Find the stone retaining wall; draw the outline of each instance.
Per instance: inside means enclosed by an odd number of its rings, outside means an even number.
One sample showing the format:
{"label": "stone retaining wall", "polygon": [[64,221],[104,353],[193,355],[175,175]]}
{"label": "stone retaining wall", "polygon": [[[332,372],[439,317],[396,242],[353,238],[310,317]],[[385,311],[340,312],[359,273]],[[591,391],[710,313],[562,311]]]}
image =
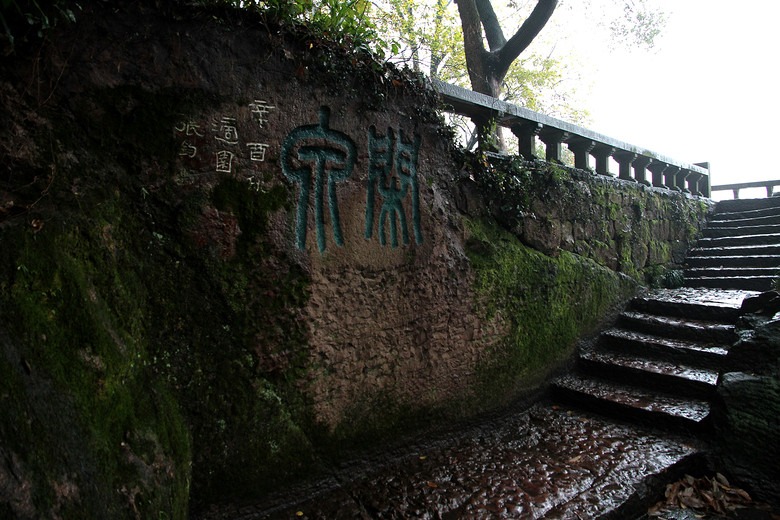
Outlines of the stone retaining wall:
{"label": "stone retaining wall", "polygon": [[[660,271],[678,268],[704,224],[706,214],[714,205],[710,199],[691,196],[682,192],[666,190],[572,168],[494,158],[479,173],[461,183],[461,208],[472,216],[488,214],[499,221],[526,244],[549,255],[555,255],[560,250],[569,251],[593,260],[602,265],[640,280],[652,282]],[[473,199],[479,193],[481,198]]]}

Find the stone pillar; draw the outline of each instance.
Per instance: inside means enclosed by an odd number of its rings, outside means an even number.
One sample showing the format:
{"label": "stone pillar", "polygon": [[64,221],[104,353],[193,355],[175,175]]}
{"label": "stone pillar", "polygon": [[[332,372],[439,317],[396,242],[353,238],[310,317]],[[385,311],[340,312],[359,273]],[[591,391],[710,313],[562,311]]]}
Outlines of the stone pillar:
{"label": "stone pillar", "polygon": [[631,177],[631,166],[637,157],[636,153],[626,151],[622,150],[618,150],[613,156],[619,165],[619,178],[625,180],[636,180]]}
{"label": "stone pillar", "polygon": [[575,159],[575,168],[586,170],[590,169],[589,160],[590,153],[596,145],[595,141],[583,138],[576,138],[567,144],[569,149],[574,153]]}
{"label": "stone pillar", "polygon": [[562,163],[562,143],[569,137],[569,133],[562,130],[550,127],[544,127],[540,133],[540,139],[546,144],[546,161],[551,162]]}
{"label": "stone pillar", "polygon": [[693,173],[690,169],[682,168],[676,177],[676,186],[682,191],[686,193],[692,193],[686,183],[687,178]]}
{"label": "stone pillar", "polygon": [[518,148],[518,152],[520,156],[527,160],[533,160],[537,159],[536,153],[536,144],[535,137],[538,135],[542,128],[542,124],[530,121],[525,121],[525,122],[512,126],[511,130],[515,136],[517,136],[519,144]]}
{"label": "stone pillar", "polygon": [[681,169],[680,167],[672,165],[668,165],[666,169],[665,168],[663,172],[664,180],[663,185],[667,188],[671,190],[675,190],[680,191],[676,183],[677,176]]}
{"label": "stone pillar", "polygon": [[700,178],[697,185],[697,190],[701,196],[710,197],[711,193],[710,186],[711,188],[711,181],[709,173],[710,167],[710,162],[703,162],[701,163],[695,163],[695,165],[703,168],[707,170],[707,174]]}
{"label": "stone pillar", "polygon": [[602,175],[611,176],[609,169],[609,159],[615,151],[615,148],[604,144],[599,144],[594,147],[593,154],[596,161],[596,173]]}
{"label": "stone pillar", "polygon": [[653,163],[653,159],[647,156],[640,155],[634,160],[633,165],[635,174],[634,177],[637,182],[645,185],[650,186],[651,184],[646,178],[646,169]]}
{"label": "stone pillar", "polygon": [[669,166],[667,163],[658,162],[654,162],[647,167],[652,173],[652,186],[657,187],[665,187],[663,177],[664,170]]}
{"label": "stone pillar", "polygon": [[703,175],[695,171],[689,170],[687,181],[688,189],[686,190],[694,195],[701,196],[698,185],[699,181],[703,178]]}

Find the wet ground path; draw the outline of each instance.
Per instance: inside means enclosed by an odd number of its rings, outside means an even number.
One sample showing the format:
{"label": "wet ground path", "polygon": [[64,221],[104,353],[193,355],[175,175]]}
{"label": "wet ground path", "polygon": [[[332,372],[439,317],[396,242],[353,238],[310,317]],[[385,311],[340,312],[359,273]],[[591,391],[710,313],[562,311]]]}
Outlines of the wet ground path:
{"label": "wet ground path", "polygon": [[612,421],[543,401],[526,410],[494,419],[447,441],[412,448],[407,456],[376,472],[363,475],[350,482],[334,483],[332,488],[312,498],[289,496],[287,506],[269,507],[268,503],[215,510],[202,518],[241,519],[476,519],[497,518],[534,519],[590,519],[612,512],[615,518],[630,518],[637,510],[640,514],[649,503],[638,504],[643,497],[654,503],[656,495],[647,497],[646,482],[655,475],[655,492],[661,492],[674,473],[670,468],[692,462],[699,450],[692,440]]}

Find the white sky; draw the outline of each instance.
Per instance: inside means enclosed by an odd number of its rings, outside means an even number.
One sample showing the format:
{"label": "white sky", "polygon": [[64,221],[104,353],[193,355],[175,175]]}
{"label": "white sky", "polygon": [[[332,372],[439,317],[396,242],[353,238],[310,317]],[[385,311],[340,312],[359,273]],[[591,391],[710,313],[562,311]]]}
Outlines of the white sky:
{"label": "white sky", "polygon": [[[711,162],[712,185],[780,179],[780,166],[775,148],[780,145],[780,102],[778,88],[778,52],[780,48],[780,2],[768,0],[747,0],[740,2],[721,0],[656,0],[670,15],[664,32],[653,51],[609,51],[603,46],[587,58],[593,65],[591,94],[585,101],[593,119],[590,129],[685,162]],[[739,197],[748,196],[751,192],[741,192]]]}

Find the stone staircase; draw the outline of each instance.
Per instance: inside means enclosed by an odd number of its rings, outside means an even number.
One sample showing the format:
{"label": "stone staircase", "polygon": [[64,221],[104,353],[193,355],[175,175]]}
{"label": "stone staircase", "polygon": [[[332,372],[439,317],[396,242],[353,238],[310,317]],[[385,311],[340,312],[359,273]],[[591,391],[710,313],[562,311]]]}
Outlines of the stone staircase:
{"label": "stone staircase", "polygon": [[765,291],[770,289],[774,279],[780,271],[780,196],[762,199],[738,199],[719,202],[695,248],[689,252],[685,273],[685,285],[689,287],[703,287]]}
{"label": "stone staircase", "polygon": [[648,296],[634,299],[612,327],[580,350],[574,371],[554,381],[552,385],[553,396],[562,401],[606,415],[660,427],[702,433],[709,431],[708,418],[720,371],[724,368],[728,348],[737,339],[734,328],[743,299],[770,289],[780,270],[780,197],[762,199],[743,199],[722,201],[717,204],[702,235],[686,260],[685,288],[650,291]]}
{"label": "stone staircase", "polygon": [[614,327],[603,332],[592,344],[582,348],[574,371],[556,380],[552,386],[553,398],[601,414],[658,427],[703,434],[708,431],[711,400],[714,396],[719,372],[723,368],[729,346],[736,340],[734,326],[742,299],[755,292],[682,288],[677,290],[658,290],[645,297],[636,298],[619,317]]}

